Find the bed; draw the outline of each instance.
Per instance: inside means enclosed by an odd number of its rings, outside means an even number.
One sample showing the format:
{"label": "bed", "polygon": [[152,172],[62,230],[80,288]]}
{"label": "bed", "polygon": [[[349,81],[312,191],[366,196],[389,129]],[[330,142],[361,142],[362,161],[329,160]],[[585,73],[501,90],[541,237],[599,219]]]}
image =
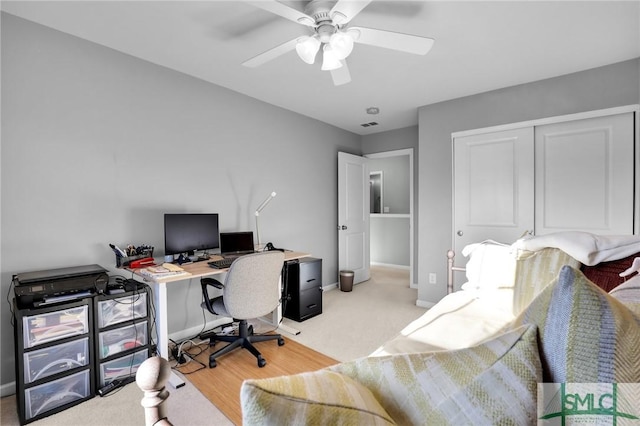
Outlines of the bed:
{"label": "bed", "polygon": [[602,236],[581,232],[564,232],[536,237],[528,236],[510,244],[485,241],[465,247],[463,251],[467,261],[464,267],[456,267],[454,256],[448,255],[449,275],[464,272],[467,280],[457,292],[449,283],[450,293],[418,319],[409,324],[399,335],[384,344],[369,356],[313,372],[270,379],[245,381],[241,391],[244,424],[307,424],[311,423],[386,424],[532,424],[538,421],[539,408],[537,404],[539,385],[549,383],[640,383],[640,236]]}
{"label": "bed", "polygon": [[[540,237],[525,237],[509,245],[490,240],[469,245],[462,250],[462,254],[467,260],[465,267],[455,266],[455,257],[451,249],[447,254],[448,282],[448,294],[426,313],[408,326],[394,339],[386,343],[371,355],[376,356],[410,352],[419,352],[460,349],[476,345],[508,329],[517,316],[524,310],[540,291],[555,279],[563,266],[568,265],[579,270],[597,286],[608,292],[637,274],[637,266],[623,277],[618,274],[631,269],[634,258],[640,260],[640,236],[601,236],[584,232],[563,232]],[[466,280],[459,291],[453,291],[453,274],[465,272]]]}

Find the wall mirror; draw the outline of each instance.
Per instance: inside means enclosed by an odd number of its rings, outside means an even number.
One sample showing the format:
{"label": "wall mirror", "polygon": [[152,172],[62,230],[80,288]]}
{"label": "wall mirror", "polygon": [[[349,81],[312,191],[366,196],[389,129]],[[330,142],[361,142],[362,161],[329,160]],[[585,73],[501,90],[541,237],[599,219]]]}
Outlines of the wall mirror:
{"label": "wall mirror", "polygon": [[370,213],[382,213],[383,199],[383,175],[382,171],[374,171],[370,173]]}

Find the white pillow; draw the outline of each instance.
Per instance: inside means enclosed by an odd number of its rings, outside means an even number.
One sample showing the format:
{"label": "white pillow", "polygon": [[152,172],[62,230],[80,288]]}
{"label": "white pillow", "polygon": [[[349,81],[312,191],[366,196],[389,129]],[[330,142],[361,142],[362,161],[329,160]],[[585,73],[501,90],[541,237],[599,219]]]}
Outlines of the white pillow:
{"label": "white pillow", "polygon": [[584,265],[593,266],[602,262],[622,259],[640,251],[640,235],[598,235],[581,231],[563,231],[544,235],[521,238],[513,244],[514,248],[527,251],[537,251],[547,247],[560,249]]}
{"label": "white pillow", "polygon": [[467,282],[463,284],[462,289],[475,291],[482,290],[513,289],[516,264],[516,256],[515,252],[510,245],[502,244],[491,240],[487,240],[480,243],[470,244],[463,248],[462,254],[470,259],[465,266],[466,272]]}

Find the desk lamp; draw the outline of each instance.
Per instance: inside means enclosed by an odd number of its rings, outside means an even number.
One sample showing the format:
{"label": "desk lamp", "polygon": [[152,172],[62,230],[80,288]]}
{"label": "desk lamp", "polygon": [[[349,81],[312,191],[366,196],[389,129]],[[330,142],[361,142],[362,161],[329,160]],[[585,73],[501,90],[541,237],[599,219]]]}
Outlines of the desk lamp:
{"label": "desk lamp", "polygon": [[276,192],[272,192],[260,205],[256,210],[255,212],[256,222],[256,229],[258,248],[260,250],[263,248],[261,242],[259,228],[259,217],[260,213],[272,199],[276,196]]}

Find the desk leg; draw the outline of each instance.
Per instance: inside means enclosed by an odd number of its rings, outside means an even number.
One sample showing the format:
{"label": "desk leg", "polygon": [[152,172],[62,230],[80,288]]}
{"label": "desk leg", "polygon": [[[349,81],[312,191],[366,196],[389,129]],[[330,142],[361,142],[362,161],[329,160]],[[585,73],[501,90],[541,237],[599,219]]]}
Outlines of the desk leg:
{"label": "desk leg", "polygon": [[[158,352],[162,358],[168,360],[169,356],[168,343],[169,343],[168,334],[168,313],[167,290],[166,283],[151,283],[153,290],[156,309],[156,314],[157,348]],[[173,370],[169,379],[169,383],[176,389],[180,387],[184,386],[184,382]]]}
{"label": "desk leg", "polygon": [[278,307],[273,313],[275,324],[279,324],[279,329],[288,333],[292,335],[299,335],[300,331],[286,325],[281,322],[283,315],[282,309],[282,305],[279,305]]}

